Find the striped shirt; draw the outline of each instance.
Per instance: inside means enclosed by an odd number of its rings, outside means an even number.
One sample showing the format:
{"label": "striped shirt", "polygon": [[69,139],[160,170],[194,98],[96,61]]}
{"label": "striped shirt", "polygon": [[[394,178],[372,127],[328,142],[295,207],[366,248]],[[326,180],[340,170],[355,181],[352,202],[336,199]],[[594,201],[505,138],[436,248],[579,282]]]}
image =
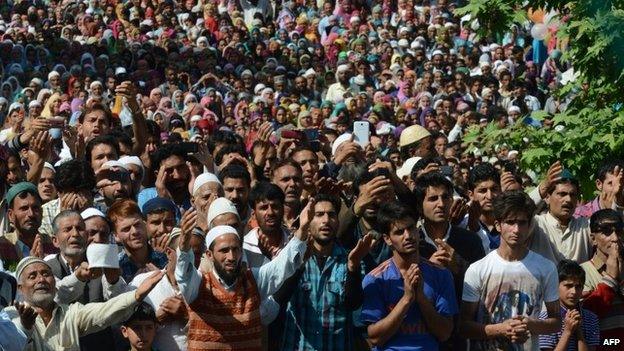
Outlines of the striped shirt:
{"label": "striped shirt", "polygon": [[[583,335],[588,346],[596,346],[600,345],[600,337],[598,317],[592,312],[586,309],[582,308],[581,311],[582,320],[581,324]],[[554,349],[560,341],[565,324],[564,320],[568,310],[563,306],[561,306],[561,330],[555,333],[549,334],[543,334],[539,336],[539,343],[540,349]],[[565,350],[574,351],[578,350],[578,343],[576,335],[572,335]],[[539,318],[544,319],[548,318],[547,311],[543,310],[540,314]]]}

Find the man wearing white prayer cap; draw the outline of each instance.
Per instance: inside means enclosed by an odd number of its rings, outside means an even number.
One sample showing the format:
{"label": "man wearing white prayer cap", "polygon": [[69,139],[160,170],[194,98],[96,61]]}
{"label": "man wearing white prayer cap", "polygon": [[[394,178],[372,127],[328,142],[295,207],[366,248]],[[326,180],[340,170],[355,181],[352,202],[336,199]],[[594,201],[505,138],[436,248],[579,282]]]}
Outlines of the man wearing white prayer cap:
{"label": "man wearing white prayer cap", "polygon": [[349,82],[350,76],[350,66],[347,64],[342,64],[337,67],[335,77],[336,75],[336,83],[330,85],[328,88],[325,99],[335,104],[344,101],[345,95],[349,92],[350,86]]}
{"label": "man wearing white prayer cap", "polygon": [[29,336],[29,343],[28,350],[57,350],[80,351],[82,337],[104,329],[114,324],[118,324],[128,319],[133,312],[135,307],[141,302],[164,275],[161,271],[155,272],[135,290],[121,294],[105,302],[84,304],[78,303],[68,304],[56,302],[57,284],[51,267],[45,260],[30,256],[21,260],[17,266],[18,289],[24,301],[4,310],[15,325],[25,334]]}
{"label": "man wearing white prayer cap", "polygon": [[39,195],[42,200],[42,204],[46,203],[57,198],[58,194],[54,181],[55,174],[56,172],[53,166],[49,163],[45,161],[37,186]]}
{"label": "man wearing white prayer cap", "polygon": [[223,197],[224,194],[222,185],[217,176],[211,173],[206,172],[198,176],[195,180],[192,187],[192,195],[191,199],[193,206],[197,212],[197,227],[201,229],[205,234],[208,230],[207,216],[209,208],[212,202],[219,197]]}
{"label": "man wearing white prayer cap", "polygon": [[[290,241],[273,260],[258,268],[249,269],[241,264],[243,252],[241,239],[236,229],[229,226],[217,226],[211,229],[206,236],[206,255],[214,268],[211,272],[202,273],[193,266],[194,256],[190,243],[191,235],[191,228],[183,226],[177,253],[176,277],[181,291],[189,305],[189,322],[188,341],[189,349],[199,349],[208,342],[212,349],[228,349],[233,350],[262,349],[261,304],[267,301],[302,264],[306,250],[310,220],[313,215],[307,207],[300,217],[301,225]],[[235,331],[226,324],[217,324],[208,322],[225,318],[237,320]],[[228,306],[223,309],[213,309],[213,305]],[[235,304],[224,304],[233,299],[239,302]],[[214,330],[206,337],[205,330]]]}
{"label": "man wearing white prayer cap", "polygon": [[129,172],[130,172],[130,176],[134,193],[134,194],[138,194],[141,189],[141,184],[143,180],[145,170],[142,162],[139,157],[135,156],[126,156],[119,157],[119,162],[124,165]]}
{"label": "man wearing white prayer cap", "polygon": [[85,225],[85,230],[88,236],[87,241],[87,245],[94,243],[108,244],[111,243],[110,238],[111,231],[112,229],[109,221],[105,214],[96,208],[90,207],[81,212],[81,217],[83,218]]}
{"label": "man wearing white prayer cap", "polygon": [[207,221],[209,228],[212,228],[221,225],[228,225],[235,228],[240,231],[241,221],[237,210],[235,204],[231,201],[224,197],[220,197],[213,201],[211,205],[208,212]]}

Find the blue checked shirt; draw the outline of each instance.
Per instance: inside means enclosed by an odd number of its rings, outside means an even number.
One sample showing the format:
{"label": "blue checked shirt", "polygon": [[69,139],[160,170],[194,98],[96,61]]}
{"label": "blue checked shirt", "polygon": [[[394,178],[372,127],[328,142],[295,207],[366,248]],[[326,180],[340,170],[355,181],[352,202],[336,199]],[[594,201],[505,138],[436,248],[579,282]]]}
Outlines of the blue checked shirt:
{"label": "blue checked shirt", "polygon": [[[125,281],[129,283],[136,276],[139,268],[128,256],[124,250],[119,254],[120,268],[122,272],[121,275]],[[168,261],[167,256],[163,253],[153,250],[150,246],[149,251],[149,257],[148,262],[151,263],[160,269],[163,269],[166,265]]]}
{"label": "blue checked shirt", "polygon": [[352,311],[347,308],[345,302],[345,288],[347,277],[347,251],[335,243],[331,256],[327,257],[322,272],[314,254],[306,261],[303,273],[300,278],[288,303],[281,350],[285,351],[302,350],[334,351],[351,350],[353,335]]}

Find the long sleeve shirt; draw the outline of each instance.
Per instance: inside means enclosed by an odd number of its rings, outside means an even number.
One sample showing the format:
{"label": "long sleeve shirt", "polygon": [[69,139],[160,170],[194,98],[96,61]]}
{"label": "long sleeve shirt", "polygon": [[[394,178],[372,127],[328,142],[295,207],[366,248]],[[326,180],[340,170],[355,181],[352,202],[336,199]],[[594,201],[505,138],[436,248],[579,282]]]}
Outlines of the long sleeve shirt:
{"label": "long sleeve shirt", "polygon": [[80,345],[79,338],[86,335],[99,331],[111,325],[123,322],[133,313],[133,307],[138,303],[133,292],[128,292],[106,302],[85,304],[75,303],[68,305],[64,304],[56,305],[48,325],[45,324],[41,316],[37,316],[33,327],[29,330],[22,326],[18,312],[13,306],[9,307],[5,310],[13,322],[31,340],[24,350],[51,351],[80,351]]}
{"label": "long sleeve shirt", "polygon": [[[258,268],[250,268],[256,283],[261,301],[265,300],[279,289],[286,279],[293,275],[303,262],[305,252],[307,247],[306,242],[294,237],[289,242],[279,254],[271,261]],[[182,251],[178,247],[177,252],[178,258],[175,272],[175,276],[181,292],[190,305],[197,298],[202,278],[202,273],[194,267],[194,255],[192,250]]]}

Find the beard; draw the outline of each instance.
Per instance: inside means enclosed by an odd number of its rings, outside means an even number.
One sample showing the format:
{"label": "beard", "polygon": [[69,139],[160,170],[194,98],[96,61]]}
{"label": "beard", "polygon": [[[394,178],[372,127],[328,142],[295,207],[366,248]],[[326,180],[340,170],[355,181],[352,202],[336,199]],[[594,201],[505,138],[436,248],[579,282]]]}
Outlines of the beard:
{"label": "beard", "polygon": [[220,263],[215,260],[216,261],[213,261],[214,268],[216,272],[219,276],[227,285],[231,285],[235,283],[235,282],[238,278],[240,274],[241,268],[240,262],[236,266],[235,270],[229,272],[225,270],[225,269]]}
{"label": "beard", "polygon": [[355,163],[351,164],[347,163],[342,165],[339,171],[338,179],[348,183],[348,182],[352,182],[357,178],[361,177],[361,176],[366,170],[366,165],[362,163]]}
{"label": "beard", "polygon": [[33,305],[38,307],[41,308],[46,308],[50,306],[54,301],[55,294],[50,292],[42,293],[43,292],[38,292],[34,291],[29,302]]}
{"label": "beard", "polygon": [[64,248],[63,248],[62,252],[65,256],[74,258],[75,257],[80,257],[84,256],[86,252],[86,248],[80,248],[66,247]]}

